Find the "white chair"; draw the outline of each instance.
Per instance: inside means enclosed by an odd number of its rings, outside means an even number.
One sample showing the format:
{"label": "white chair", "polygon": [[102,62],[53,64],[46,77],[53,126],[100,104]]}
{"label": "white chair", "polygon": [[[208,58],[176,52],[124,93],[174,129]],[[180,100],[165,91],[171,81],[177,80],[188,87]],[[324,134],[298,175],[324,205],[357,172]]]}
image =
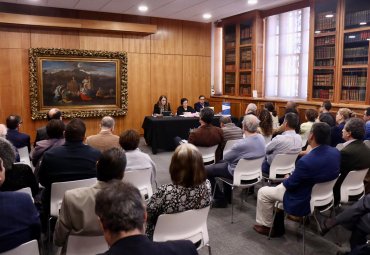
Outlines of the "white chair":
{"label": "white chair", "polygon": [[240,141],[241,140],[243,139],[236,139],[234,140],[229,140],[227,141],[223,150],[223,157],[224,157],[226,153],[230,151],[232,146],[236,143]]}
{"label": "white chair", "polygon": [[31,198],[34,203],[34,200],[32,196],[32,192],[30,187],[26,187],[18,190],[16,190],[16,192],[20,192],[25,193],[29,195],[30,195]]}
{"label": "white chair", "polygon": [[209,206],[204,208],[195,210],[190,210],[178,213],[170,214],[163,214],[159,216],[156,224],[153,237],[153,241],[160,242],[170,240],[184,240],[182,239],[191,240],[195,244],[199,243],[198,250],[207,245],[209,254],[211,254],[211,248],[209,244],[209,238],[207,226],[207,219],[210,208]]}
{"label": "white chair", "polygon": [[30,166],[32,169],[33,165],[31,164],[28,148],[26,145],[25,147],[19,148],[17,148],[18,154],[19,152],[20,159],[20,163],[26,164]]}
{"label": "white chair", "polygon": [[370,148],[370,140],[364,140],[364,144],[368,147]]}
{"label": "white chair", "polygon": [[336,146],[336,147],[340,152],[344,147],[343,143],[338,143]]}
{"label": "white chair", "polygon": [[284,176],[288,174],[291,174],[295,167],[295,162],[298,156],[298,154],[277,154],[271,163],[269,172],[269,176],[268,178],[264,177],[269,181],[276,182],[283,181],[285,177]]}
{"label": "white chair", "polygon": [[359,199],[363,196],[364,196],[364,180],[366,175],[368,171],[368,167],[367,169],[357,170],[350,171],[343,181],[343,182],[340,188],[340,202],[343,203],[348,203],[349,201],[349,196],[357,196],[362,194],[362,196],[357,199]]}
{"label": "white chair", "polygon": [[207,147],[203,147],[197,146],[198,149],[202,155],[203,161],[205,165],[212,164],[214,164],[215,160],[215,153],[217,149],[218,145],[213,145],[215,146]]}
{"label": "white chair", "polygon": [[66,255],[83,255],[98,254],[103,253],[108,250],[108,246],[104,238],[104,236],[85,236],[73,235],[69,235],[67,244]]}
{"label": "white chair", "polygon": [[20,246],[17,247],[8,251],[1,253],[0,254],[3,255],[21,255],[25,254],[30,255],[40,255],[39,248],[37,240],[32,240],[28,242],[20,245]]}
{"label": "white chair", "polygon": [[[233,179],[229,179],[220,177],[215,178],[219,180],[228,185],[232,188],[231,198],[232,210],[231,219],[231,223],[233,223],[233,192],[236,187],[244,189],[248,189],[261,181],[262,177],[261,167],[264,157],[254,159],[240,159],[234,171]],[[213,193],[213,198],[215,194],[216,184]],[[241,197],[242,203],[244,198]]]}
{"label": "white chair", "polygon": [[153,194],[153,191],[151,181],[152,168],[147,168],[145,169],[139,169],[131,171],[125,171],[123,180],[131,183],[140,190],[141,195],[142,195],[144,200],[148,201]]}

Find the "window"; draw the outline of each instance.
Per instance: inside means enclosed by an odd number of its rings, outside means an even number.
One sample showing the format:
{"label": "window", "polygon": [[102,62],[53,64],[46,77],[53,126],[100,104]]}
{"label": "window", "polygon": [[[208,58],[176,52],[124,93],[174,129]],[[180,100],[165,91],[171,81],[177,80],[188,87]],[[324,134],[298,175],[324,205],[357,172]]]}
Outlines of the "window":
{"label": "window", "polygon": [[265,97],[296,98],[307,99],[308,68],[309,31],[309,21],[310,11],[308,7],[306,8],[292,11],[268,17],[266,20],[266,48],[265,71]]}

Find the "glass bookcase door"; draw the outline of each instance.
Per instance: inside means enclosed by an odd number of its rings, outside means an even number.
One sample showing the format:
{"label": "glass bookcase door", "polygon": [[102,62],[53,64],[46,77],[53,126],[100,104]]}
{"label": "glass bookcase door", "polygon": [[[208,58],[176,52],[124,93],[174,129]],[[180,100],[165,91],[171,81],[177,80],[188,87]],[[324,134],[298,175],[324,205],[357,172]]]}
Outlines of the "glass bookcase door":
{"label": "glass bookcase door", "polygon": [[241,46],[245,45],[249,45],[252,44],[252,23],[250,22],[240,23],[240,44]]}
{"label": "glass bookcase door", "polygon": [[370,27],[370,1],[368,0],[345,0],[345,16],[344,25],[345,29],[353,29],[365,27]]}
{"label": "glass bookcase door", "polygon": [[236,27],[237,26],[234,25],[225,27],[224,38],[224,93],[226,94],[233,95],[235,94],[236,80]]}

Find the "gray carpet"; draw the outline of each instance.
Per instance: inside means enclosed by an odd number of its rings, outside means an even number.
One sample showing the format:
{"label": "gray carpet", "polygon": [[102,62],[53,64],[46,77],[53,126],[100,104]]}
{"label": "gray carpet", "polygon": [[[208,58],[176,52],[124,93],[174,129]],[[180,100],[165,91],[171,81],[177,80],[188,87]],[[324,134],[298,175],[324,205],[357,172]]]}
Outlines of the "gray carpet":
{"label": "gray carpet", "polygon": [[[234,223],[231,225],[231,206],[224,209],[211,209],[208,219],[208,228],[213,255],[237,255],[241,254],[250,255],[260,254],[287,255],[291,255],[302,254],[302,229],[298,223],[287,220],[285,221],[286,233],[283,237],[268,240],[267,237],[257,234],[252,228],[255,223],[256,199],[255,195],[249,196],[247,202],[244,202],[242,208],[238,189],[234,194]],[[311,224],[306,229],[306,244],[305,246],[307,255],[320,254],[335,254],[339,250],[348,250],[348,246],[349,232],[340,227],[338,227],[329,232],[325,237],[321,237],[317,232],[313,219],[311,219]],[[158,185],[172,182],[168,170],[173,152],[168,152],[160,151],[155,155],[152,154],[151,149],[142,139],[139,146],[141,150],[149,154],[157,166],[157,181]],[[201,255],[209,254],[205,247],[200,252]],[[342,248],[335,243],[343,243]]]}

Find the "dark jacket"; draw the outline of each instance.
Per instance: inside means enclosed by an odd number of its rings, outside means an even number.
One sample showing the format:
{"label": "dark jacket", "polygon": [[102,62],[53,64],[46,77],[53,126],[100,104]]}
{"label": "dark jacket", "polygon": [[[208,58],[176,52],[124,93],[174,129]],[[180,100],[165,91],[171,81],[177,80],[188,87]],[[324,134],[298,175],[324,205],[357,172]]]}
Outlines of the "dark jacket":
{"label": "dark jacket", "polygon": [[184,106],[179,106],[177,109],[177,115],[182,115],[185,113],[183,112],[188,112],[195,113],[195,111],[192,107],[188,106],[186,111],[183,107]]}
{"label": "dark jacket", "polygon": [[47,132],[46,130],[46,126],[44,126],[42,127],[37,129],[36,134],[35,143],[34,141],[34,146],[36,146],[36,142],[43,140],[49,139],[48,138]]}
{"label": "dark jacket", "polygon": [[[155,104],[153,108],[153,114],[161,114],[160,107],[159,108],[158,104]],[[169,102],[168,104],[168,108],[164,110],[167,111],[171,111],[171,108]]]}
{"label": "dark jacket", "polygon": [[345,142],[342,137],[342,130],[344,127],[345,123],[343,122],[338,125],[331,128],[331,146],[336,147],[339,143],[343,143]]}
{"label": "dark jacket", "polygon": [[193,144],[196,146],[206,147],[210,147],[215,145],[220,144],[223,142],[223,132],[221,128],[217,127],[214,126],[210,124],[206,124],[195,129],[189,135],[188,142]]}
{"label": "dark jacket", "polygon": [[196,112],[201,112],[199,111],[205,107],[209,107],[210,106],[209,102],[206,102],[205,100],[204,105],[201,105],[200,102],[198,102],[194,104],[194,108]]}
{"label": "dark jacket", "polygon": [[10,141],[16,148],[22,148],[26,146],[28,147],[28,151],[30,152],[31,148],[30,143],[30,136],[24,133],[22,133],[15,129],[8,129],[6,136],[6,139]]}

